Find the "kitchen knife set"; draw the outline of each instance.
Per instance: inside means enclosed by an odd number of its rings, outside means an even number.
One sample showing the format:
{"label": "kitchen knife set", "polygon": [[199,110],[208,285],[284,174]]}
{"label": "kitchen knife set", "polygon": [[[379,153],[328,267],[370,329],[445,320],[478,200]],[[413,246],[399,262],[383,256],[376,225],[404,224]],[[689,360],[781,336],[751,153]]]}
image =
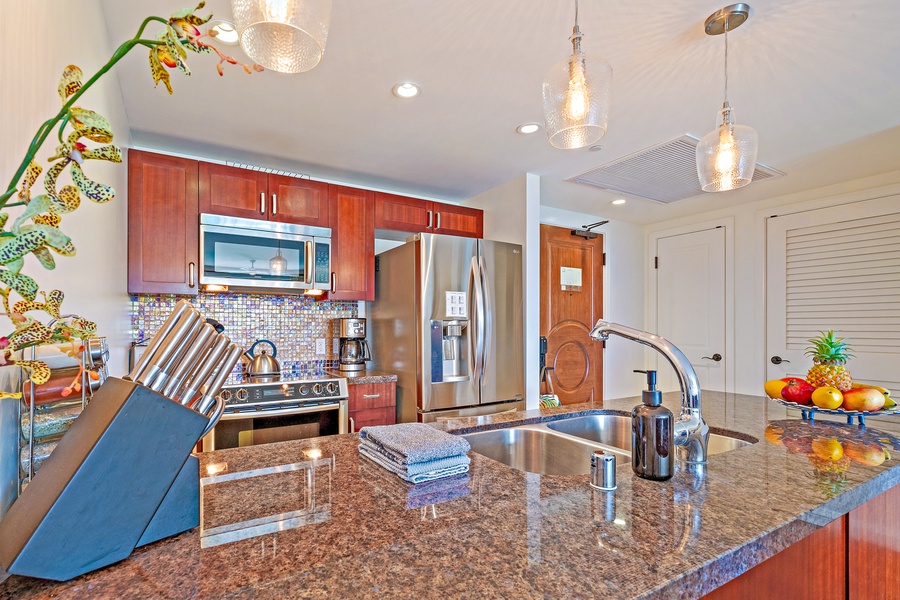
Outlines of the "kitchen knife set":
{"label": "kitchen knife set", "polygon": [[181,300],[159,330],[150,341],[147,348],[126,379],[140,384],[209,418],[211,428],[221,415],[225,404],[216,401],[216,396],[242,354],[242,348],[221,333],[185,300]]}

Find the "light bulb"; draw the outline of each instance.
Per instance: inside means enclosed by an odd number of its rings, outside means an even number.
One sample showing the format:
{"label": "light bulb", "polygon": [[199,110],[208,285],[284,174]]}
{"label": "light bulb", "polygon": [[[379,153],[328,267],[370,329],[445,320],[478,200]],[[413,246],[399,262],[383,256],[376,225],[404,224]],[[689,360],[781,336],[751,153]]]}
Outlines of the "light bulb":
{"label": "light bulb", "polygon": [[286,23],[289,19],[288,14],[288,2],[285,0],[265,0],[265,12],[266,20]]}
{"label": "light bulb", "polygon": [[731,172],[734,168],[734,140],[729,129],[723,126],[720,132],[720,138],[718,152],[716,158],[715,166],[717,171],[722,174]]}
{"label": "light bulb", "polygon": [[565,101],[565,113],[568,119],[578,122],[584,119],[588,111],[589,103],[589,97],[588,86],[585,77],[585,67],[582,56],[578,55],[573,55],[569,63],[570,78]]}

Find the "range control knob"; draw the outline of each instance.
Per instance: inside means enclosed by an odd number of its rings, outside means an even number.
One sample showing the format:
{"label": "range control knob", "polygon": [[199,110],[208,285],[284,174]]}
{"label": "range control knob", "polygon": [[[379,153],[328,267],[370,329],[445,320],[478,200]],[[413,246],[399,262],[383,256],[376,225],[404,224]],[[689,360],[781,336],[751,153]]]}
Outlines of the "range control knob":
{"label": "range control knob", "polygon": [[322,384],[316,383],[313,387],[313,391],[315,395],[321,395],[323,391],[323,388]]}
{"label": "range control knob", "polygon": [[237,390],[236,395],[237,399],[241,401],[247,400],[248,397],[248,393],[246,389],[240,388],[242,389]]}
{"label": "range control knob", "polygon": [[307,396],[309,393],[309,386],[305,384],[304,384],[299,387],[299,391],[302,397],[303,396]]}
{"label": "range control knob", "polygon": [[225,389],[221,391],[221,396],[223,401],[227,402],[231,400],[233,395],[231,391],[227,389]]}
{"label": "range control knob", "polygon": [[338,391],[338,385],[334,382],[329,382],[326,386],[326,388],[328,393],[333,395],[337,393]]}

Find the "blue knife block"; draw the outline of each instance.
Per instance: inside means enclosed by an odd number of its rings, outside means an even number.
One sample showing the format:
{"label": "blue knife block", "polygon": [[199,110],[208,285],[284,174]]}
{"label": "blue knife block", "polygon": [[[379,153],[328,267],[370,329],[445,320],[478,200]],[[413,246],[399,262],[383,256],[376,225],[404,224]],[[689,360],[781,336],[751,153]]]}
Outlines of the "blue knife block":
{"label": "blue knife block", "polygon": [[63,581],[127,558],[135,548],[199,525],[199,462],[190,454],[208,424],[208,418],[136,383],[111,377],[96,391],[93,398],[0,522],[0,564],[8,573]]}

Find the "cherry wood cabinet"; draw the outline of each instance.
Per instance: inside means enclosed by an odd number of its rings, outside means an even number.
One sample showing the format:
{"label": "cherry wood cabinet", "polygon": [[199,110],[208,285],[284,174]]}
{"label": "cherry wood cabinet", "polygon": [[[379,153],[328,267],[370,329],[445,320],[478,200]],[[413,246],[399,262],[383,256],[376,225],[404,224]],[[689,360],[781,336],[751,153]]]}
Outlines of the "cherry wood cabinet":
{"label": "cherry wood cabinet", "polygon": [[129,294],[158,293],[196,295],[198,291],[199,244],[198,161],[129,149],[128,158],[128,277],[127,290]]}
{"label": "cherry wood cabinet", "polygon": [[351,420],[351,431],[356,431],[365,426],[396,424],[396,385],[393,381],[388,383],[362,384],[349,384],[348,413]]}
{"label": "cherry wood cabinet", "polygon": [[267,174],[262,172],[216,164],[200,162],[199,171],[199,203],[201,212],[214,214],[324,227],[329,227],[328,194],[328,183],[277,175]]}
{"label": "cherry wood cabinet", "polygon": [[483,237],[483,210],[429,201],[381,192],[377,192],[375,196],[376,228],[401,231],[437,233],[478,238]]}
{"label": "cherry wood cabinet", "polygon": [[900,514],[897,509],[900,504],[900,484],[874,498],[703,597],[706,600],[737,600],[763,598],[789,598],[793,600],[843,598],[850,600],[866,600],[876,598],[886,600],[900,600]]}
{"label": "cherry wood cabinet", "polygon": [[342,186],[330,185],[328,198],[332,233],[331,253],[332,279],[328,297],[332,300],[357,300],[374,301],[374,192]]}

